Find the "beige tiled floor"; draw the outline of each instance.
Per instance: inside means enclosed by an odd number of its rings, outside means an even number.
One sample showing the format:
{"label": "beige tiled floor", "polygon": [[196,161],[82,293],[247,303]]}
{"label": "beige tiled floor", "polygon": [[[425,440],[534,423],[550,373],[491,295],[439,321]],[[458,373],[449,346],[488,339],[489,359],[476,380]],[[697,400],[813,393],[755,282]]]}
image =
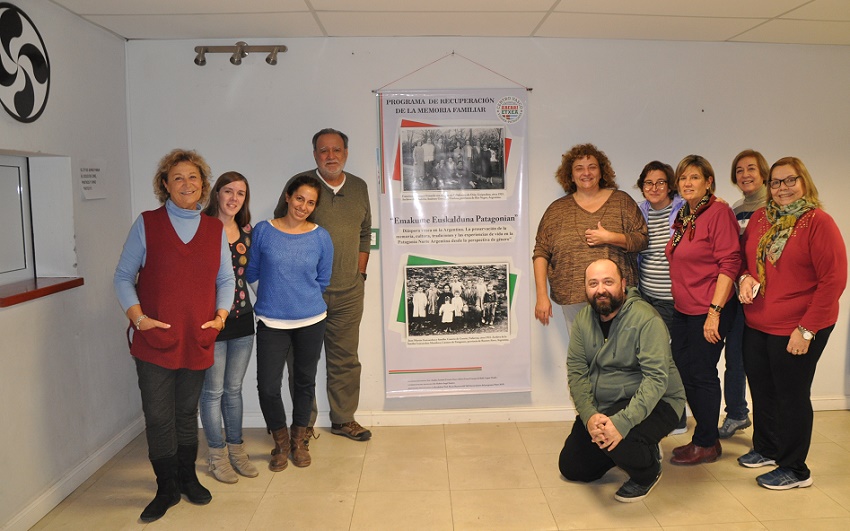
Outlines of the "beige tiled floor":
{"label": "beige tiled floor", "polygon": [[[594,484],[574,484],[560,478],[556,460],[571,423],[519,423],[373,428],[374,439],[367,443],[353,442],[320,429],[321,437],[311,442],[312,466],[271,473],[266,466],[272,439],[261,429],[246,430],[246,445],[261,473],[257,479],[242,478],[233,486],[212,480],[199,456],[198,474],[214,496],[209,506],[195,506],[183,500],[149,528],[182,530],[209,529],[246,530],[286,529],[349,530],[541,530],[568,529],[843,530],[850,529],[850,411],[816,412],[815,431],[809,462],[815,481],[813,487],[775,493],[758,487],[753,478],[767,469],[751,470],[739,467],[734,459],[748,450],[750,429],[723,443],[724,454],[717,463],[686,468],[665,464],[663,477],[657,488],[642,503],[624,504],[614,501],[613,494],[626,477],[616,469]],[[33,528],[42,530],[63,529],[139,529],[144,525],[137,518],[154,493],[153,475],[147,460],[144,436],[140,436]],[[667,457],[675,446],[689,442],[690,434],[666,438],[661,444]]]}

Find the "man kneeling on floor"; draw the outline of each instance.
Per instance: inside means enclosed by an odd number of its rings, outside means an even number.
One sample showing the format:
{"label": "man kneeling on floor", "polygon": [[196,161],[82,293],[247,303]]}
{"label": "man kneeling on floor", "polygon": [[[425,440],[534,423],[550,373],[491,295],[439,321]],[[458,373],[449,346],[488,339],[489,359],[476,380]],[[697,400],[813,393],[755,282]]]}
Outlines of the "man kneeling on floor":
{"label": "man kneeling on floor", "polygon": [[568,385],[578,416],[560,454],[559,463],[560,472],[567,480],[588,482],[600,479],[609,469],[618,466],[630,476],[614,495],[616,500],[628,503],[643,500],[657,483],[661,475],[661,454],[659,441],[677,425],[685,404],[685,394],[679,373],[672,359],[669,335],[664,322],[650,304],[642,300],[636,287],[627,287],[618,265],[607,258],[590,263],[585,272],[586,295],[589,305],[578,313],[571,330],[567,361]]}

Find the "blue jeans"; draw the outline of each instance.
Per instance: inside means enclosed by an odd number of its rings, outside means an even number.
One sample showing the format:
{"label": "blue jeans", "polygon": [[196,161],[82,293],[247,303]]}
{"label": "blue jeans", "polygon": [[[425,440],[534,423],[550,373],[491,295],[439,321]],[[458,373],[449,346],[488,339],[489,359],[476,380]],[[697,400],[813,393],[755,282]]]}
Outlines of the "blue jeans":
{"label": "blue jeans", "polygon": [[744,368],[743,351],[744,313],[737,298],[733,297],[726,306],[736,305],[737,309],[736,317],[726,338],[725,357],[724,387],[725,411],[729,419],[742,420],[748,417],[749,411],[746,399],[746,376]]}
{"label": "blue jeans", "polygon": [[226,442],[232,444],[242,444],[242,421],[243,415],[242,384],[250,361],[254,338],[253,334],[239,338],[216,342],[214,355],[215,359],[213,366],[207,369],[200,401],[200,416],[207,442],[210,448],[223,448],[225,444],[221,428],[223,419]]}

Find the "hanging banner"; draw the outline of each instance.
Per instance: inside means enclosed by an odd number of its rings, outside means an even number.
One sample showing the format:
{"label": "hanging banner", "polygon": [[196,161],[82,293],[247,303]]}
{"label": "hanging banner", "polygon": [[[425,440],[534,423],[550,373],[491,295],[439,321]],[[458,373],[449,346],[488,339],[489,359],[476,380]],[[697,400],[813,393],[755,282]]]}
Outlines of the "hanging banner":
{"label": "hanging banner", "polygon": [[387,397],[497,393],[530,391],[529,281],[531,273],[527,197],[528,106],[526,89],[470,89],[466,90],[381,91],[377,94],[380,118],[382,183],[380,244],[382,264]]}

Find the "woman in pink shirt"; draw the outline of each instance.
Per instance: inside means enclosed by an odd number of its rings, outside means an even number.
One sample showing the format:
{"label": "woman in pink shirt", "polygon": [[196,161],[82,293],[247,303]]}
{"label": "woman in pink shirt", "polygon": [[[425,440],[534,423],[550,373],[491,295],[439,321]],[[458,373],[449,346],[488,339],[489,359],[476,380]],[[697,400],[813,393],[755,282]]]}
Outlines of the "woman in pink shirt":
{"label": "woman in pink shirt", "polygon": [[741,265],[738,225],[732,210],[726,203],[717,201],[713,193],[715,188],[715,174],[709,162],[701,156],[689,155],[680,162],[676,171],[678,193],[685,201],[673,226],[673,234],[665,250],[670,265],[671,287],[675,310],[670,329],[672,354],[681,376],[696,425],[691,443],[673,449],[672,464],[691,465],[713,462],[721,455],[718,427],[721,393],[717,365],[724,343],[724,339],[734,320],[734,305],[730,311],[722,311],[732,295],[734,282]]}

